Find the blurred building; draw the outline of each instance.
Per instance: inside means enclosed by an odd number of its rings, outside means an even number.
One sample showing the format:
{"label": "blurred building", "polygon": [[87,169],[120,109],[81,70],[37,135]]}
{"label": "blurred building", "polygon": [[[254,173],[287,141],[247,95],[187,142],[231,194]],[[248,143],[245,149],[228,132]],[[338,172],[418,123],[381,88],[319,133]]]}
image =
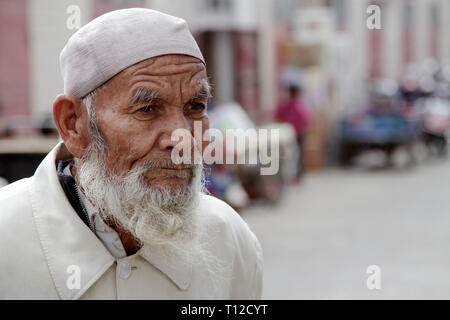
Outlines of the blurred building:
{"label": "blurred building", "polygon": [[[343,113],[359,107],[365,98],[367,83],[372,79],[383,77],[398,79],[411,62],[420,62],[431,56],[442,63],[450,61],[450,20],[450,1],[445,0],[252,0],[15,0],[0,0],[0,117],[3,127],[22,128],[38,125],[50,119],[53,100],[63,90],[59,67],[59,53],[70,35],[77,30],[67,23],[75,5],[80,11],[80,25],[107,11],[128,7],[148,7],[179,16],[187,20],[204,54],[214,89],[214,102],[238,101],[256,123],[262,123],[283,93],[282,89],[285,82],[298,81],[304,88],[307,96],[318,115],[318,125],[327,128]],[[366,24],[369,15],[367,9],[372,3],[381,7],[381,29],[369,30]],[[317,133],[317,142],[330,133]]]}
{"label": "blurred building", "polygon": [[57,94],[63,91],[62,82],[59,69],[59,53],[67,40],[77,29],[68,27],[68,20],[72,13],[71,8],[78,6],[82,25],[94,17],[111,10],[128,7],[147,7],[183,17],[187,20],[204,53],[215,90],[215,100],[219,102],[238,101],[256,118],[258,107],[270,108],[275,101],[274,92],[275,82],[273,63],[265,63],[274,60],[273,36],[270,22],[272,1],[268,0],[261,1],[251,0],[240,1],[222,0],[163,1],[159,0],[19,0],[15,1],[0,0],[1,27],[0,32],[1,49],[0,62],[1,69],[0,80],[0,115],[3,120],[8,119],[12,127],[17,127],[21,121],[30,125],[41,122],[50,117],[52,103]]}
{"label": "blurred building", "polygon": [[207,62],[208,70],[214,90],[214,102],[219,103],[224,103],[236,101],[243,105],[251,117],[258,122],[261,111],[272,108],[275,103],[276,76],[275,71],[276,51],[274,37],[274,18],[272,13],[274,5],[273,0],[243,0],[239,1],[227,0],[193,0],[189,1],[181,0],[168,1],[160,0],[151,0],[147,2],[150,7],[186,19],[199,44]]}
{"label": "blurred building", "polygon": [[[310,162],[312,167],[322,166],[326,162],[334,161],[337,154],[336,150],[339,132],[339,122],[345,114],[352,113],[366,107],[370,84],[378,78],[388,78],[398,81],[412,66],[416,67],[431,59],[443,65],[450,63],[450,43],[449,30],[450,2],[446,0],[300,0],[287,2],[290,8],[290,26],[284,37],[283,67],[280,80],[297,78],[304,88],[316,115],[315,127],[313,127],[307,140]],[[380,29],[369,29],[367,22],[373,13],[370,9],[371,4],[379,7]]]}

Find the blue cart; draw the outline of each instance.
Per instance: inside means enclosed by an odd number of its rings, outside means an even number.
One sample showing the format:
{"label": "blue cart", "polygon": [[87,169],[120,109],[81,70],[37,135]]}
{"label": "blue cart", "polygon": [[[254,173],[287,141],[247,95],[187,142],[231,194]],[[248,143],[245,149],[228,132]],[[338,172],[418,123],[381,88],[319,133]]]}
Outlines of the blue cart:
{"label": "blue cart", "polygon": [[364,114],[357,115],[344,119],[341,123],[341,142],[340,159],[342,165],[350,165],[354,157],[363,151],[370,149],[376,149],[383,150],[389,158],[397,147],[404,146],[410,151],[413,142],[418,138],[420,133],[418,121],[409,119],[401,115],[392,113],[378,114],[368,112]]}

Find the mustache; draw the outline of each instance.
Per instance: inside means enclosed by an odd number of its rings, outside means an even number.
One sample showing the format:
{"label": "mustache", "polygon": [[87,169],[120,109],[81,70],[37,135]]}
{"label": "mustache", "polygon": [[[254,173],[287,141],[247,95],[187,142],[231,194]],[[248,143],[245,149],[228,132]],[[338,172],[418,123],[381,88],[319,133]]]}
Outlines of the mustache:
{"label": "mustache", "polygon": [[139,167],[145,169],[149,170],[160,169],[173,169],[178,170],[189,169],[193,169],[197,166],[193,164],[176,164],[170,159],[156,159],[154,160],[148,160],[139,165]]}
{"label": "mustache", "polygon": [[[196,175],[196,169],[202,166],[193,164],[176,164],[170,159],[153,159],[144,162],[137,167],[133,171],[139,175],[142,176],[149,172],[154,172],[158,177],[169,178],[178,178],[185,179],[193,177]],[[157,170],[163,170],[165,171],[155,173]],[[166,171],[163,169],[170,169]]]}

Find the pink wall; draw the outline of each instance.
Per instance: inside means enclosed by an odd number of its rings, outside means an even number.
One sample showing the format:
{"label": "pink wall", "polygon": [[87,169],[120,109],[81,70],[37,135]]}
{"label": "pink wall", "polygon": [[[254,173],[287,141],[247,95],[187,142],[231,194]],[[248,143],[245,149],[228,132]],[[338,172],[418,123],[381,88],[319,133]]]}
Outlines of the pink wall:
{"label": "pink wall", "polygon": [[379,78],[381,75],[381,63],[382,63],[381,59],[382,45],[383,45],[382,40],[382,30],[373,29],[375,30],[369,30],[369,50],[370,72],[370,78],[373,80]]}
{"label": "pink wall", "polygon": [[236,99],[248,113],[252,120],[259,122],[259,118],[260,114],[258,96],[257,69],[257,49],[256,34],[252,32],[234,32],[233,37],[234,35],[235,65],[235,85]]}
{"label": "pink wall", "polygon": [[19,115],[30,115],[30,97],[28,47],[27,32],[27,9],[26,0],[0,0],[0,119],[6,116]]}

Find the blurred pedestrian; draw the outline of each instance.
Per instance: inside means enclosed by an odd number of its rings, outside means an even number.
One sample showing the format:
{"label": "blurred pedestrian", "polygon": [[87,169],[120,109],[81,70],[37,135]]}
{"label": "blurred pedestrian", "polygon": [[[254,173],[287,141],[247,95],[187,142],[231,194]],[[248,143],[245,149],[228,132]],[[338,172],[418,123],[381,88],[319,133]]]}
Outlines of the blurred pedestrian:
{"label": "blurred pedestrian", "polygon": [[305,134],[311,121],[311,116],[307,105],[302,97],[302,91],[300,87],[295,85],[290,85],[288,88],[289,94],[288,98],[280,102],[277,107],[274,116],[276,121],[288,123],[295,129],[297,142],[299,150],[299,155],[298,168],[295,182],[298,183],[304,171],[305,148],[304,147]]}

